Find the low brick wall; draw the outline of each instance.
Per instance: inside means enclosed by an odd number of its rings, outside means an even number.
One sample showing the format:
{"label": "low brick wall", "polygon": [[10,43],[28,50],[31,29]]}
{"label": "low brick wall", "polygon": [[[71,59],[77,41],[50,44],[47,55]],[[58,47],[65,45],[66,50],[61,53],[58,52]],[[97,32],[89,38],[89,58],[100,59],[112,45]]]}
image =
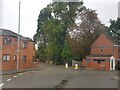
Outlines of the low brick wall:
{"label": "low brick wall", "polygon": [[88,62],[90,63],[86,62],[86,59],[83,59],[82,64],[82,66],[86,66],[84,67],[89,68],[99,70],[108,70],[106,71],[110,70],[110,62],[101,62],[100,64],[96,62],[92,61]]}

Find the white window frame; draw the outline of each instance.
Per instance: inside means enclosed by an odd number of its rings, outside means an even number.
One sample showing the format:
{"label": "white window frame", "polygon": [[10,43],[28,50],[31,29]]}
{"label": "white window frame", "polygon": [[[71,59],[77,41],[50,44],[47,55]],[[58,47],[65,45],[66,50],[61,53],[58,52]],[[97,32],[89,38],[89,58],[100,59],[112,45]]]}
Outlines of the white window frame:
{"label": "white window frame", "polygon": [[17,60],[17,56],[15,54],[13,58],[14,60],[15,62]]}
{"label": "white window frame", "polygon": [[22,48],[23,46],[23,48],[27,48],[27,42],[23,42]]}
{"label": "white window frame", "polygon": [[12,39],[10,38],[4,38],[3,41],[4,44],[11,44],[12,43]]}
{"label": "white window frame", "polygon": [[10,54],[3,54],[3,61],[9,61],[11,57]]}
{"label": "white window frame", "polygon": [[7,44],[7,38],[4,38],[3,43],[6,44]]}

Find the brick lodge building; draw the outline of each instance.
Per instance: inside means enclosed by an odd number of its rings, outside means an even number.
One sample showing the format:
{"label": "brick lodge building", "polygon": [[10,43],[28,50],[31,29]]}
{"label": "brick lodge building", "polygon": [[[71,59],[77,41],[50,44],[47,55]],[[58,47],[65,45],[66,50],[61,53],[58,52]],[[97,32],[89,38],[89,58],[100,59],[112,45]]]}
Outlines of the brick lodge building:
{"label": "brick lodge building", "polygon": [[85,57],[87,58],[84,60],[83,61],[83,65],[89,68],[100,70],[115,70],[115,66],[116,64],[118,59],[120,59],[120,43],[119,46],[117,42],[113,40],[114,39],[104,34],[101,34],[95,41],[92,45],[91,48],[91,54]]}
{"label": "brick lodge building", "polygon": [[26,37],[24,37],[20,35],[20,53],[18,54],[17,50],[18,48],[18,34],[15,33],[9,30],[4,29],[0,29],[0,61],[1,65],[0,66],[1,66],[0,70],[2,71],[11,70],[15,70],[17,69],[17,60],[19,55],[19,66],[18,68],[21,69],[25,69],[32,68],[33,66],[33,62],[35,59],[35,43],[30,39]]}

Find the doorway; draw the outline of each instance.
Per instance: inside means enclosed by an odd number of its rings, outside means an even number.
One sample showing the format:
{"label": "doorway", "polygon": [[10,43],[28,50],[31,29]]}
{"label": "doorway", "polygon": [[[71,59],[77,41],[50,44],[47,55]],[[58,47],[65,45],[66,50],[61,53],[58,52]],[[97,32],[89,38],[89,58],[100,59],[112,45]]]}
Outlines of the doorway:
{"label": "doorway", "polygon": [[110,70],[115,70],[115,60],[110,60]]}

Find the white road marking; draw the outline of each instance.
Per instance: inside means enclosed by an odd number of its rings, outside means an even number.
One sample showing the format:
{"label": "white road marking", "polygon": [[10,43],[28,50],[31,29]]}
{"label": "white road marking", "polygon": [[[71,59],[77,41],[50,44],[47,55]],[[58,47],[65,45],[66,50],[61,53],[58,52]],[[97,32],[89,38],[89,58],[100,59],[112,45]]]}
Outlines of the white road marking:
{"label": "white road marking", "polygon": [[24,73],[19,73],[19,75],[22,75]]}
{"label": "white road marking", "polygon": [[29,73],[29,71],[25,71],[27,72],[23,72],[25,73]]}
{"label": "white road marking", "polygon": [[11,78],[6,80],[7,82],[13,80]]}
{"label": "white road marking", "polygon": [[14,78],[18,76],[13,76]]}
{"label": "white road marking", "polygon": [[1,83],[0,86],[1,87],[5,84],[3,83]]}

